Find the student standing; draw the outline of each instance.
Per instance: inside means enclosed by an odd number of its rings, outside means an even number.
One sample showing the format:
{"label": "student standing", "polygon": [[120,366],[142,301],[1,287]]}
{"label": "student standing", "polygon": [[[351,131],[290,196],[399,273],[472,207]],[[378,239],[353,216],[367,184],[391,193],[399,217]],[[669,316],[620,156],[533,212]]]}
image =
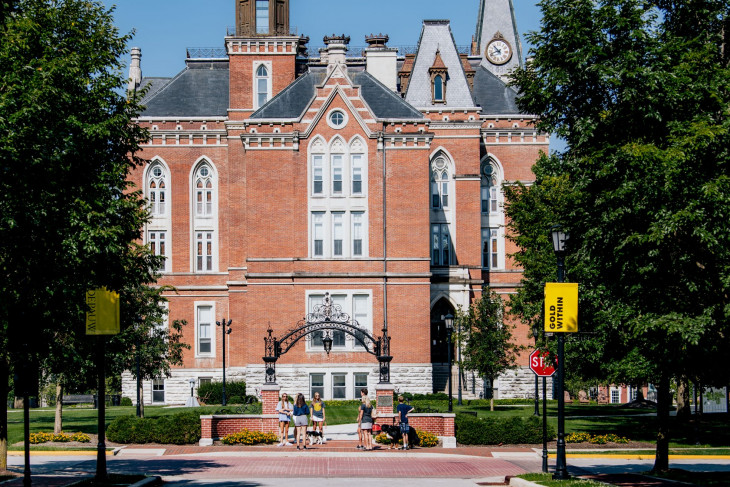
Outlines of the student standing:
{"label": "student standing", "polygon": [[311,419],[313,426],[313,431],[319,430],[322,439],[322,443],[326,443],[326,439],[324,434],[323,427],[325,423],[325,403],[321,399],[319,392],[315,392],[314,397],[311,403]]}
{"label": "student standing", "polygon": [[292,411],[293,413],[293,405],[288,399],[288,395],[285,393],[281,393],[280,402],[276,405],[276,410],[279,414],[280,443],[276,446],[292,445],[288,440],[288,432]]}
{"label": "student standing", "polygon": [[358,422],[361,426],[361,431],[363,436],[364,442],[363,450],[369,451],[373,450],[372,441],[372,432],[373,420],[372,416],[373,410],[369,397],[364,396],[363,403],[361,404],[358,418]]}
{"label": "student standing", "polygon": [[[357,424],[358,444],[357,449],[364,449],[364,438],[363,433],[361,428],[360,415],[360,409],[358,409],[358,420]],[[367,396],[368,392],[367,388],[361,388],[360,392],[361,394],[361,404]]]}
{"label": "student standing", "polygon": [[295,431],[295,439],[297,447],[297,450],[300,450],[300,440],[302,441],[304,449],[307,449],[306,444],[306,431],[309,420],[308,422],[309,409],[305,401],[303,394],[299,392],[293,410],[293,415]]}
{"label": "student standing", "polygon": [[413,407],[404,403],[404,398],[402,395],[398,395],[398,401],[397,412],[400,416],[400,427],[401,433],[403,440],[403,445],[402,449],[408,450],[408,435],[409,429],[408,418],[408,414],[413,411]]}

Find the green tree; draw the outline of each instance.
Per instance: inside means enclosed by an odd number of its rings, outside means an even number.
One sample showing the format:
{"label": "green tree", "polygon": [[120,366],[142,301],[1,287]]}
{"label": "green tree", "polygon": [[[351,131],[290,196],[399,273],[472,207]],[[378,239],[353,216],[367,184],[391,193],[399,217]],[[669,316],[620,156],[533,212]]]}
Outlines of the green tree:
{"label": "green tree", "polygon": [[726,0],[541,0],[543,16],[540,31],[528,35],[534,47],[527,68],[515,71],[512,82],[520,90],[519,108],[540,117],[537,128],[563,136],[568,145],[563,153],[540,159],[535,166],[536,184],[507,188],[507,211],[513,236],[521,249],[514,258],[525,268],[525,279],[535,279],[519,291],[515,307],[530,320],[540,319],[541,284],[555,275],[545,266],[553,252],[546,238],[551,224],[559,223],[571,231],[567,280],[581,283],[581,329],[593,335],[568,338],[566,366],[620,383],[654,382],[658,389],[658,422],[656,470],[668,469],[670,380],[683,374],[702,378],[705,383],[727,381],[727,370],[707,366],[728,344],[730,273],[730,179],[728,170],[730,79],[725,41],[728,9]]}
{"label": "green tree", "polygon": [[[512,332],[513,326],[505,321],[505,314],[504,303],[501,297],[488,287],[484,287],[480,297],[474,301],[466,311],[457,310],[457,318],[461,323],[463,334],[464,347],[462,363],[465,368],[477,371],[480,376],[492,381],[505,371],[515,367],[517,353],[521,349],[512,342]],[[490,402],[490,409],[494,410],[493,397]]]}
{"label": "green tree", "polygon": [[[160,259],[133,242],[140,239],[142,226],[148,218],[145,200],[128,183],[129,170],[145,162],[135,155],[148,134],[132,121],[142,111],[137,98],[126,99],[122,59],[129,36],[119,34],[112,21],[111,13],[98,2],[77,0],[20,0],[5,2],[0,21],[0,151],[0,294],[0,388],[5,388],[12,364],[39,363],[46,357],[58,357],[84,342],[84,290],[102,286],[122,292],[153,285]],[[6,467],[7,435],[7,411],[0,407],[0,470]]]}

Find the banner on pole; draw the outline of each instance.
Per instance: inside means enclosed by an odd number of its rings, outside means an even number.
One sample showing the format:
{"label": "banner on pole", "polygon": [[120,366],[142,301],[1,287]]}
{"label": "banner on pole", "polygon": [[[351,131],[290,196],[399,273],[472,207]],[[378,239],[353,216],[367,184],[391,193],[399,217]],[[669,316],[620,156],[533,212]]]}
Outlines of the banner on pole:
{"label": "banner on pole", "polygon": [[546,283],[544,292],[545,296],[545,324],[544,331],[548,333],[563,333],[578,332],[578,283]]}
{"label": "banner on pole", "polygon": [[114,335],[120,333],[120,313],[119,296],[117,292],[110,291],[105,288],[97,288],[86,292],[86,302],[90,309],[86,314],[86,335]]}

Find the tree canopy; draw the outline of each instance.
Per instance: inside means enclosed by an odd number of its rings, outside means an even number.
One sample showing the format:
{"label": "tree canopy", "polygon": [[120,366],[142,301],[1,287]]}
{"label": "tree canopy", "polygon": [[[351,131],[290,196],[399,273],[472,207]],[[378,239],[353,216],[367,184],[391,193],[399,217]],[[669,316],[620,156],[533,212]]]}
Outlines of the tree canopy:
{"label": "tree canopy", "polygon": [[[7,376],[13,363],[42,363],[54,372],[69,371],[85,360],[85,352],[92,348],[84,334],[85,290],[103,286],[121,293],[123,334],[110,341],[109,353],[121,357],[128,356],[133,335],[143,335],[149,349],[164,350],[144,373],[164,373],[179,356],[180,343],[173,332],[149,333],[153,326],[162,322],[163,304],[161,290],[153,288],[161,259],[137,243],[148,217],[145,199],[128,181],[129,171],[145,162],[136,155],[148,134],[133,121],[141,111],[138,95],[127,96],[123,59],[130,35],[120,35],[113,23],[112,13],[99,2],[80,0],[13,0],[0,3],[0,235],[0,343],[0,392],[7,392]],[[0,468],[5,468],[6,413],[3,407],[0,413]],[[107,360],[119,367],[129,362]]]}
{"label": "tree canopy", "polygon": [[[540,30],[527,35],[534,47],[526,67],[513,73],[513,85],[520,91],[519,108],[539,116],[538,128],[561,136],[568,142],[565,152],[543,157],[535,165],[536,184],[507,187],[507,212],[514,238],[520,248],[515,257],[525,268],[526,286],[520,291],[515,308],[530,320],[539,319],[542,283],[552,280],[548,232],[551,225],[559,223],[571,231],[567,268],[569,280],[581,284],[581,330],[592,334],[569,341],[568,369],[631,384],[649,380],[658,385],[660,416],[668,409],[669,379],[685,373],[703,378],[706,383],[727,381],[727,371],[707,364],[728,345],[730,273],[730,210],[729,141],[730,75],[725,37],[728,25],[727,0],[542,0],[539,4],[544,15]],[[660,427],[656,468],[667,469],[667,432]]]}

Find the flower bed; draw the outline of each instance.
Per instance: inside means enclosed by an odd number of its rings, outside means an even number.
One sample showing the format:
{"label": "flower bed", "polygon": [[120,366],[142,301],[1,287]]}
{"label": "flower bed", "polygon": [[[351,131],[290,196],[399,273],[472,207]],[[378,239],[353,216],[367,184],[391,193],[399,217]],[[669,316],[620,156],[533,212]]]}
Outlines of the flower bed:
{"label": "flower bed", "polygon": [[90,443],[90,436],[84,433],[70,433],[62,432],[58,434],[41,432],[36,433],[31,433],[29,439],[31,444],[40,444],[48,442],[57,442],[66,443],[71,442]]}
{"label": "flower bed", "polygon": [[257,431],[251,431],[246,429],[240,432],[227,435],[221,438],[221,442],[228,445],[236,445],[241,444],[245,445],[266,444],[272,444],[278,441],[278,436],[273,433],[268,433]]}
{"label": "flower bed", "polygon": [[[421,430],[415,430],[419,438],[419,446],[424,447],[434,447],[438,445],[438,437],[435,435],[429,432]],[[375,442],[381,444],[386,445],[390,445],[392,441],[390,437],[384,433],[380,433],[374,437]],[[402,444],[402,440],[399,440],[398,444]]]}
{"label": "flower bed", "polygon": [[614,434],[594,435],[584,432],[577,433],[571,433],[565,437],[566,443],[580,443],[587,442],[593,444],[597,444],[601,445],[609,443],[623,444],[627,444],[630,440],[624,437],[620,437]]}

